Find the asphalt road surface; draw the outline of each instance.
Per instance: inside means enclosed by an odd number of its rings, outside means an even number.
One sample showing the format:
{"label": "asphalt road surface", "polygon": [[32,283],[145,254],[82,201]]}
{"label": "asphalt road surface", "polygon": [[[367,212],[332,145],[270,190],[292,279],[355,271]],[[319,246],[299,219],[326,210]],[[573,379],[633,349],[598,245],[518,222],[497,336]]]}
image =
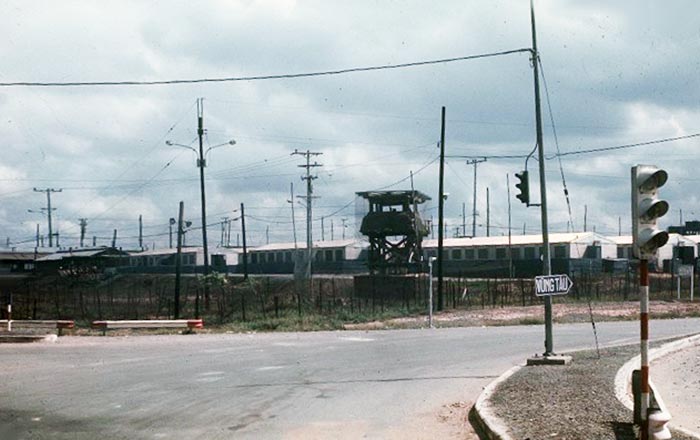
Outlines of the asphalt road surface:
{"label": "asphalt road surface", "polygon": [[[56,343],[0,345],[0,439],[113,439],[204,438],[208,439],[413,438],[460,438],[464,413],[485,385],[511,366],[523,363],[527,356],[543,351],[543,326],[468,328],[356,332],[147,336],[139,337],[63,337]],[[554,344],[556,351],[595,347],[590,324],[555,325]],[[632,343],[639,339],[638,322],[598,323],[598,334],[602,344]],[[700,318],[651,322],[651,338],[700,332]]]}

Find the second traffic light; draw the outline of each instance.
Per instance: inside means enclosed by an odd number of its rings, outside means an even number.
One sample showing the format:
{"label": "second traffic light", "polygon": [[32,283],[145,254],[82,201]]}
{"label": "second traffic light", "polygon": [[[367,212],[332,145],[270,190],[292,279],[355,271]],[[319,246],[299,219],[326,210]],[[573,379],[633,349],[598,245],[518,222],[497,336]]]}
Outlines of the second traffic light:
{"label": "second traffic light", "polygon": [[529,186],[529,175],[527,170],[525,170],[520,173],[515,173],[515,177],[521,181],[515,185],[520,191],[516,196],[520,201],[528,206],[530,205]]}

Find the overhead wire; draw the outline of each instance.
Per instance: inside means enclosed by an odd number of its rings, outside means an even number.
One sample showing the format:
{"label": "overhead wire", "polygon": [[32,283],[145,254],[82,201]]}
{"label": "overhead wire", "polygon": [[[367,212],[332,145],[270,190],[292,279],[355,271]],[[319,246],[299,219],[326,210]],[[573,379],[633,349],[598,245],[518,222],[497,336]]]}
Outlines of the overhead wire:
{"label": "overhead wire", "polygon": [[339,69],[313,72],[233,77],[207,78],[142,81],[135,80],[119,81],[87,81],[65,82],[34,82],[30,81],[0,82],[0,87],[84,87],[107,86],[141,86],[164,85],[210,83],[289,79],[338,75],[351,73],[406,68],[463,61],[507,55],[526,52],[531,53],[531,48],[517,49],[457,57],[401,63]]}

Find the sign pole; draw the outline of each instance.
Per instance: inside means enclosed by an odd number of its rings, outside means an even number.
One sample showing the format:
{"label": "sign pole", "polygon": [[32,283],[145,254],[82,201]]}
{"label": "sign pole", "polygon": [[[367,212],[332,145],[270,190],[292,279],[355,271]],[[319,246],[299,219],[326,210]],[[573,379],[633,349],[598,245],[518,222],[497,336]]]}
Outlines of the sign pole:
{"label": "sign pole", "polygon": [[649,295],[648,260],[645,258],[640,259],[640,283],[640,326],[641,342],[640,346],[641,350],[641,382],[640,386],[641,390],[641,411],[642,421],[640,439],[649,439],[649,422],[648,418],[649,398],[649,372],[648,353],[649,329],[648,325],[649,313]]}

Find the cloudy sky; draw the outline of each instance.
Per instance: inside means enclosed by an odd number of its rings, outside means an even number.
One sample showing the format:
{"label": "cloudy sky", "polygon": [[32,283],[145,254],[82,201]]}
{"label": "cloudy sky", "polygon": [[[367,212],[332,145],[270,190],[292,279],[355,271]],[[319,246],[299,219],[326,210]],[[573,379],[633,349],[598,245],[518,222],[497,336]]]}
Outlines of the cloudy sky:
{"label": "cloudy sky", "polygon": [[[515,231],[540,232],[539,211],[515,200],[514,173],[524,169],[524,159],[497,157],[527,155],[535,144],[533,77],[528,53],[519,53],[497,57],[408,68],[305,78],[175,85],[106,87],[0,87],[0,132],[5,150],[0,159],[0,238],[19,248],[33,247],[37,223],[46,235],[46,216],[28,211],[46,207],[45,195],[32,189],[63,189],[51,196],[62,246],[78,246],[79,218],[87,218],[87,237],[108,245],[113,229],[118,229],[118,246],[136,247],[139,215],[144,216],[144,246],[168,246],[168,219],[175,216],[181,199],[194,227],[201,226],[198,171],[194,152],[164,143],[168,140],[196,147],[197,98],[204,98],[205,146],[214,146],[235,138],[237,144],[210,151],[206,174],[208,224],[238,216],[239,203],[245,203],[250,245],[292,240],[290,182],[297,196],[304,192],[302,156],[290,154],[295,150],[318,152],[315,184],[315,239],[322,236],[320,217],[324,215],[324,238],[341,238],[343,221],[347,237],[356,233],[355,218],[361,209],[354,192],[376,189],[410,189],[409,172],[415,172],[415,188],[437,199],[440,109],[446,106],[446,212],[449,236],[462,224],[462,206],[466,203],[466,231],[472,232],[473,167],[466,164],[467,157],[488,157],[478,168],[476,235],[486,235],[486,192],[489,188],[491,235],[506,234],[508,222],[507,174],[511,182],[512,224]],[[136,81],[276,75],[433,60],[531,47],[528,0],[462,1],[113,1],[3,1],[0,7],[0,82],[59,82]],[[581,154],[565,154],[700,133],[700,5],[695,1],[540,1],[536,2],[539,47],[552,110],[551,119],[543,88],[546,166],[551,231],[566,231],[570,221],[562,184],[562,173],[569,189],[574,229],[582,230],[587,205],[587,229],[613,235],[630,231],[629,168],[636,163],[656,164],[670,173],[662,196],[672,204],[664,226],[699,217],[697,162],[700,137],[623,149]],[[298,238],[304,240],[304,207],[295,203]],[[209,226],[210,245],[220,244],[220,225]],[[422,210],[437,221],[437,203],[427,203]],[[188,245],[202,242],[199,230],[188,234]],[[532,178],[532,199],[538,201],[538,186]],[[231,242],[235,244],[239,222],[234,222]],[[529,160],[528,169],[536,175],[537,161]]]}

